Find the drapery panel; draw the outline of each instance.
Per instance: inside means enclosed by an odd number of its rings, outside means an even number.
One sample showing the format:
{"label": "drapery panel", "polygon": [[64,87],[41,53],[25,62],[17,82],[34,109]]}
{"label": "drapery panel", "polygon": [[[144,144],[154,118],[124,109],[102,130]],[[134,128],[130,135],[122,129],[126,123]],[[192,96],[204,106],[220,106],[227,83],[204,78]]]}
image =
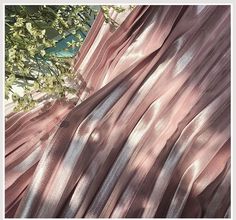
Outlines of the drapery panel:
{"label": "drapery panel", "polygon": [[67,218],[96,217],[230,217],[230,6],[225,5],[217,6],[181,6],[136,6],[132,11],[128,9],[123,13],[119,14],[111,10],[112,17],[121,25],[116,29],[105,23],[101,11],[97,17],[80,51],[75,59],[73,70],[77,72],[78,88],[78,99],[77,103],[62,100],[42,105],[27,113],[18,113],[10,115],[6,122],[6,155],[5,164],[6,184],[5,197],[6,217],[62,217]]}

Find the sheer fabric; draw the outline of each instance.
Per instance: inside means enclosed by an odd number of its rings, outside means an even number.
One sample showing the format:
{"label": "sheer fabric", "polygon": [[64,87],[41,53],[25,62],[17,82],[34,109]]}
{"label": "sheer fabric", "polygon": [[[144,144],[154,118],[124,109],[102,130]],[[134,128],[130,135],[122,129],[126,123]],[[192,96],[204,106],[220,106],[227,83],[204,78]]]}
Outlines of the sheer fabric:
{"label": "sheer fabric", "polygon": [[62,217],[66,218],[85,217],[230,217],[230,6],[137,6],[131,11],[127,9],[124,13],[118,15],[111,10],[112,15],[121,25],[116,29],[105,23],[101,11],[97,17],[75,61],[73,68],[78,74],[78,101],[76,105],[70,102],[58,101],[46,107],[41,106],[29,112],[10,115],[6,123],[6,217]]}

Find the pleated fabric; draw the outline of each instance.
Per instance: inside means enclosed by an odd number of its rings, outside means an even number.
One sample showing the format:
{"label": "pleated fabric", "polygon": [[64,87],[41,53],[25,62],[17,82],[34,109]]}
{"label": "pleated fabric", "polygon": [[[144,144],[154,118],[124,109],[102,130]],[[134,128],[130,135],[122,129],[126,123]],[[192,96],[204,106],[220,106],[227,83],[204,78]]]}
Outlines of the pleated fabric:
{"label": "pleated fabric", "polygon": [[166,217],[205,217],[209,218],[230,217],[230,54],[230,6],[225,5],[217,6],[179,6],[136,6],[132,11],[128,9],[123,13],[119,14],[111,10],[111,14],[120,24],[117,30],[105,23],[101,11],[97,17],[80,51],[75,59],[73,70],[77,72],[78,88],[78,101],[76,105],[70,102],[57,101],[46,108],[41,106],[27,113],[10,114],[6,122],[6,217],[65,218],[85,218]]}

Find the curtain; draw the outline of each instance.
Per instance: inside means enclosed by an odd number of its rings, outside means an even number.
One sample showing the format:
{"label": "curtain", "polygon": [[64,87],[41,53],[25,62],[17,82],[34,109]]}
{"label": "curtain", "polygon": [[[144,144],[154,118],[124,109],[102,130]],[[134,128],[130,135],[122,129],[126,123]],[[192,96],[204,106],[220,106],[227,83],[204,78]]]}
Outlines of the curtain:
{"label": "curtain", "polygon": [[230,217],[230,57],[230,6],[225,5],[157,6],[136,6],[132,11],[127,7],[126,11],[118,14],[111,10],[111,15],[119,24],[117,29],[105,23],[101,11],[97,17],[81,49],[75,58],[73,69],[77,74],[77,102],[60,100],[42,105],[27,113],[17,113],[9,115],[6,121],[5,197],[6,217],[64,218],[133,217],[173,217],[177,218],[186,217]]}

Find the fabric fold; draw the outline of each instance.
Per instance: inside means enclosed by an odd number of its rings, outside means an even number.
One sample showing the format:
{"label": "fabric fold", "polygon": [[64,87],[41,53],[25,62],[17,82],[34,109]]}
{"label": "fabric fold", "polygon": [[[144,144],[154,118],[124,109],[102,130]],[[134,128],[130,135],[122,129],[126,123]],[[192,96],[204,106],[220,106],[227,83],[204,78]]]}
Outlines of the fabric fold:
{"label": "fabric fold", "polygon": [[230,6],[224,5],[218,6],[214,5],[156,6],[136,6],[132,11],[128,9],[120,14],[110,10],[112,17],[121,23],[117,30],[105,23],[101,11],[98,15],[80,51],[74,61],[73,71],[77,72],[78,88],[78,100],[77,104],[63,101],[50,104],[46,107],[41,106],[27,113],[19,113],[8,116],[6,123],[6,216],[21,218],[81,218],[170,217],[230,217],[230,72]]}

